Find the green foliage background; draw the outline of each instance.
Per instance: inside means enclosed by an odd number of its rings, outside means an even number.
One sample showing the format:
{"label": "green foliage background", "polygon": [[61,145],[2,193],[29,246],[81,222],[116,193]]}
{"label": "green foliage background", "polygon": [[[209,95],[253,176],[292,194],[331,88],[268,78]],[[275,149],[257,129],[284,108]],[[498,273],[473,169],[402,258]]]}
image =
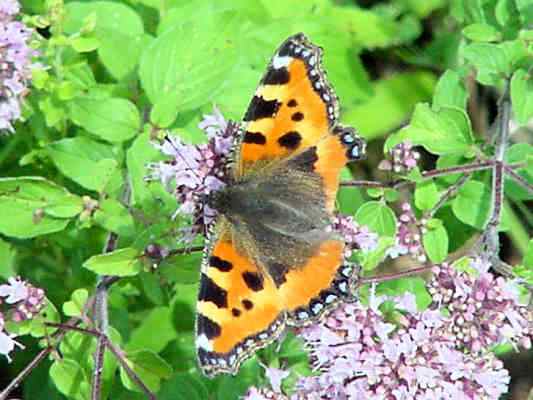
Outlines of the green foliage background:
{"label": "green foliage background", "polygon": [[[473,71],[485,98],[491,98],[509,78],[516,123],[525,124],[533,115],[532,45],[533,2],[529,0],[395,0],[386,1],[274,0],[257,1],[235,0],[148,0],[92,1],[24,0],[25,21],[39,28],[39,47],[46,69],[36,70],[25,110],[26,122],[18,124],[14,136],[0,138],[0,278],[19,274],[46,290],[49,301],[45,319],[57,321],[80,314],[85,301],[94,290],[97,273],[124,277],[109,291],[111,338],[125,350],[130,364],[160,399],[236,399],[249,385],[265,383],[257,358],[246,363],[237,377],[202,378],[195,365],[193,322],[201,254],[196,252],[167,259],[154,271],[143,250],[153,242],[176,250],[180,227],[188,221],[172,219],[178,204],[159,182],[146,183],[147,163],[162,159],[151,143],[166,129],[192,143],[202,143],[206,138],[196,125],[215,103],[226,117],[240,120],[272,53],[287,36],[302,31],[324,48],[325,69],[340,98],[342,123],[353,126],[371,143],[370,160],[344,175],[372,178],[386,137],[385,149],[407,139],[424,147],[437,167],[463,164],[490,150],[480,140],[489,130],[471,105],[478,102],[486,111],[487,103],[469,97],[465,81],[475,86]],[[20,390],[24,399],[88,399],[95,343],[93,338],[70,332],[58,348],[62,357],[52,357],[30,375]],[[483,228],[489,208],[491,175],[479,173],[437,214],[423,243],[432,261],[440,262]],[[343,188],[339,195],[340,210],[353,215],[380,235],[380,248],[361,262],[368,271],[377,267],[396,232],[396,218],[391,207],[399,192]],[[531,196],[511,181],[505,190],[508,196],[501,228],[508,230],[515,254],[533,256],[533,249],[527,233],[533,215],[524,208]],[[39,320],[11,328],[22,334],[29,350],[18,353],[12,365],[0,365],[1,387],[23,367],[51,332]],[[271,365],[288,365],[295,373],[308,374],[307,356],[294,336],[289,334],[279,349],[262,350],[260,359]],[[144,399],[110,355],[106,355],[103,392],[111,399]],[[458,178],[454,176],[416,184],[415,203],[419,213],[431,209],[447,186]],[[394,293],[413,290],[422,308],[426,299],[425,286],[415,279],[383,288]],[[532,160],[532,146],[524,143],[513,145],[506,154],[509,162]],[[109,231],[119,235],[118,250],[107,256],[100,255]],[[533,176],[531,162],[518,172],[528,180]],[[131,187],[129,206],[122,201],[126,181]],[[531,279],[531,261],[523,262],[521,273]],[[412,116],[410,124],[398,130]]]}

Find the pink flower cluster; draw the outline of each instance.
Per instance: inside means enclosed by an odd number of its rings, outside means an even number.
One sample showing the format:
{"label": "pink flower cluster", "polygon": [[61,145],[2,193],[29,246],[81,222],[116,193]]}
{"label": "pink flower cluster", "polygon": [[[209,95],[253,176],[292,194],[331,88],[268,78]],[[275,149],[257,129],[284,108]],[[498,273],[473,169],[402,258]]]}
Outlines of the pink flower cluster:
{"label": "pink flower cluster", "polygon": [[21,104],[28,91],[27,86],[31,76],[32,58],[37,54],[28,44],[32,34],[31,30],[21,22],[14,20],[20,9],[19,3],[14,0],[0,0],[0,133],[4,132],[13,131],[12,123],[21,118]]}
{"label": "pink flower cluster", "polygon": [[427,258],[421,241],[421,235],[420,233],[423,228],[422,222],[418,221],[409,203],[406,202],[401,204],[401,209],[402,211],[398,219],[398,224],[395,245],[388,250],[388,254],[392,259],[402,255],[409,255],[420,262],[425,262]]}
{"label": "pink flower cluster", "polygon": [[397,145],[389,151],[390,160],[384,160],[379,164],[379,169],[399,173],[403,173],[408,172],[415,168],[420,158],[420,153],[414,150],[412,144],[407,141]]}
{"label": "pink flower cluster", "polygon": [[171,182],[175,183],[174,192],[179,203],[178,213],[189,215],[193,216],[193,224],[183,237],[186,242],[192,241],[195,235],[204,234],[216,215],[214,210],[207,206],[205,199],[208,194],[225,186],[228,178],[227,164],[230,151],[232,145],[235,126],[225,120],[219,110],[215,108],[213,115],[206,115],[198,127],[207,133],[208,143],[199,145],[189,145],[182,143],[178,137],[167,137],[164,143],[155,145],[166,155],[171,156],[170,160],[157,163],[151,165],[152,174],[149,179],[160,179],[169,189]]}
{"label": "pink flower cluster", "polygon": [[374,250],[378,244],[378,235],[370,231],[367,226],[362,226],[358,224],[352,216],[339,214],[333,219],[332,229],[340,234],[343,238],[346,244],[345,253],[345,259],[348,259],[354,251],[360,250],[367,252]]}
{"label": "pink flower cluster", "polygon": [[529,309],[524,305],[520,305],[520,288],[516,281],[509,281],[501,277],[496,277],[488,271],[489,265],[475,258],[470,265],[475,271],[475,276],[446,264],[433,268],[434,276],[428,286],[429,291],[435,304],[450,311],[450,316],[444,325],[443,335],[454,341],[456,347],[474,353],[478,353],[492,346],[508,342],[527,349],[531,348],[531,340],[533,336],[533,310]]}
{"label": "pink flower cluster", "polygon": [[[344,304],[323,321],[303,330],[302,335],[310,351],[313,365],[318,375],[300,378],[296,385],[296,392],[289,397],[272,386],[272,390],[252,388],[247,395],[246,400],[283,399],[299,400],[308,399],[378,399],[397,400],[420,399],[458,399],[462,400],[485,399],[499,399],[507,390],[510,379],[509,373],[490,350],[491,346],[508,341],[529,349],[533,335],[533,314],[519,300],[515,285],[491,274],[478,258],[470,259],[471,274],[457,271],[451,266],[443,265],[434,269],[434,277],[428,285],[433,301],[429,308],[418,312],[414,295],[408,293],[398,298],[377,297],[372,293],[368,307],[358,301],[352,304]],[[380,306],[387,301],[393,301],[396,311],[385,315]]]}
{"label": "pink flower cluster", "polygon": [[9,355],[16,346],[23,348],[20,344],[13,339],[15,335],[10,335],[5,329],[6,315],[14,322],[20,322],[34,317],[43,307],[45,303],[45,295],[43,290],[32,285],[18,278],[9,278],[8,283],[0,286],[0,305],[7,305],[0,313],[0,354],[5,355],[9,361],[11,360]]}

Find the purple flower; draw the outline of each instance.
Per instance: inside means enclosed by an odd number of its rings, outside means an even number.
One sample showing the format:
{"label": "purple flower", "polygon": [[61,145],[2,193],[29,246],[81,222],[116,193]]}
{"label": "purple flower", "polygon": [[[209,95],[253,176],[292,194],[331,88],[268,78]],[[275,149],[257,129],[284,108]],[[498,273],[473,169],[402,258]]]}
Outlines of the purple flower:
{"label": "purple flower", "polygon": [[192,216],[193,220],[192,226],[184,232],[183,241],[190,242],[198,234],[205,234],[216,217],[216,212],[205,204],[205,199],[211,192],[219,190],[227,184],[229,178],[227,167],[230,152],[237,126],[225,120],[219,110],[215,106],[213,115],[205,115],[199,126],[207,133],[208,143],[199,145],[189,145],[182,143],[178,137],[167,137],[163,143],[155,145],[164,154],[171,157],[171,159],[150,165],[152,173],[149,179],[159,179],[170,191],[171,183],[175,185],[174,193],[180,205],[176,213]]}
{"label": "purple flower", "polygon": [[434,274],[428,289],[433,298],[434,306],[448,310],[449,314],[442,328],[444,334],[453,339],[457,347],[466,349],[471,352],[476,353],[495,345],[507,342],[527,348],[531,347],[531,339],[533,335],[533,312],[519,302],[518,296],[509,290],[510,282],[500,277],[496,278],[476,256],[470,260],[470,265],[479,274],[475,276],[458,270],[447,264],[434,268]]}
{"label": "purple flower", "polygon": [[10,277],[7,284],[0,285],[0,297],[4,297],[7,304],[13,304],[21,301],[25,299],[28,295],[28,289],[25,282],[18,278]]}
{"label": "purple flower", "polygon": [[4,21],[10,17],[15,15],[19,13],[20,9],[20,6],[17,0],[0,0],[0,21]]}
{"label": "purple flower", "polygon": [[45,306],[45,295],[43,290],[32,285],[20,279],[19,277],[15,278],[12,277],[8,279],[8,284],[0,285],[0,305],[2,302],[2,297],[4,302],[10,306],[9,312],[10,312],[12,321],[19,322],[25,320],[30,319],[40,311]]}
{"label": "purple flower", "polygon": [[28,44],[32,34],[31,30],[21,22],[14,20],[20,9],[18,2],[11,0],[0,0],[0,133],[9,131],[13,132],[13,122],[21,118],[21,105],[24,98],[28,92],[27,86],[31,77],[32,59],[36,54],[34,50],[30,48]]}
{"label": "purple flower", "polygon": [[262,388],[250,387],[247,392],[243,398],[243,400],[289,400],[284,394],[276,393],[266,388]]}
{"label": "purple flower", "polygon": [[417,219],[410,204],[405,202],[401,206],[402,213],[398,216],[398,228],[396,236],[396,244],[387,250],[387,256],[394,258],[403,255],[408,254],[420,262],[425,262],[427,258],[424,251],[421,240],[420,230],[423,229],[423,224],[419,221]]}
{"label": "purple flower", "polygon": [[10,363],[11,361],[10,353],[17,347],[24,349],[24,346],[13,339],[16,336],[10,335],[0,329],[0,355],[4,355]]}
{"label": "purple flower", "polygon": [[408,172],[415,168],[420,157],[420,154],[414,150],[412,144],[407,141],[397,145],[389,151],[389,159],[381,162],[378,168],[382,170],[391,171],[398,173],[403,173]]}
{"label": "purple flower", "polygon": [[333,219],[332,229],[340,234],[343,238],[346,244],[345,254],[345,258],[349,258],[354,251],[361,250],[365,252],[371,251],[377,248],[378,242],[378,235],[372,232],[365,226],[360,226],[353,217],[339,214]]}
{"label": "purple flower", "polygon": [[286,371],[281,369],[270,367],[265,367],[265,374],[271,385],[273,391],[277,393],[282,393],[281,386],[283,380],[288,377],[291,371]]}

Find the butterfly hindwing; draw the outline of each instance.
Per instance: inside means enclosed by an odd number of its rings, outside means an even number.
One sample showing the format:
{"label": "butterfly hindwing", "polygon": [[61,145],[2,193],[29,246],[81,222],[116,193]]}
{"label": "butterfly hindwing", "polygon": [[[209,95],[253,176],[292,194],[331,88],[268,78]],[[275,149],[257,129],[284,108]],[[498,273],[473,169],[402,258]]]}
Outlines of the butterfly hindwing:
{"label": "butterfly hindwing", "polygon": [[277,289],[270,278],[264,275],[254,262],[237,252],[228,231],[222,228],[222,232],[216,234],[211,247],[206,251],[201,274],[196,326],[198,358],[202,370],[208,375],[224,372],[236,373],[241,362],[257,349],[263,347],[278,337],[285,325],[285,315]]}
{"label": "butterfly hindwing", "polygon": [[321,66],[322,50],[308,41],[304,34],[297,34],[287,39],[280,47],[272,59],[249,106],[244,118],[239,147],[237,151],[235,173],[237,177],[244,175],[251,169],[272,160],[285,157],[296,151],[300,151],[317,142],[336,124],[338,113],[337,99],[327,80]]}

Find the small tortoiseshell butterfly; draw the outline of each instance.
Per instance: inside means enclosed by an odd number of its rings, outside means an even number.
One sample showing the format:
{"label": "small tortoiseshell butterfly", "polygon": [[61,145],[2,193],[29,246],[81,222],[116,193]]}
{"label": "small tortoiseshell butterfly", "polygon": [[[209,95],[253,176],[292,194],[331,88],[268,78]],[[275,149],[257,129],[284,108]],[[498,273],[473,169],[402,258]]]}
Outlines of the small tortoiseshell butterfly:
{"label": "small tortoiseshell butterfly", "polygon": [[343,263],[343,240],[330,230],[341,169],[350,161],[359,159],[364,155],[365,143],[352,129],[338,125],[338,101],[321,66],[322,49],[314,45],[301,33],[287,39],[275,53],[238,129],[231,168],[231,183],[208,197],[208,205],[218,211],[218,219],[211,233],[202,265],[196,324],[198,360],[203,373],[211,376],[222,372],[236,374],[241,362],[258,349],[278,338],[286,326],[302,326],[316,320],[340,301],[350,295],[354,280],[352,267]]}

